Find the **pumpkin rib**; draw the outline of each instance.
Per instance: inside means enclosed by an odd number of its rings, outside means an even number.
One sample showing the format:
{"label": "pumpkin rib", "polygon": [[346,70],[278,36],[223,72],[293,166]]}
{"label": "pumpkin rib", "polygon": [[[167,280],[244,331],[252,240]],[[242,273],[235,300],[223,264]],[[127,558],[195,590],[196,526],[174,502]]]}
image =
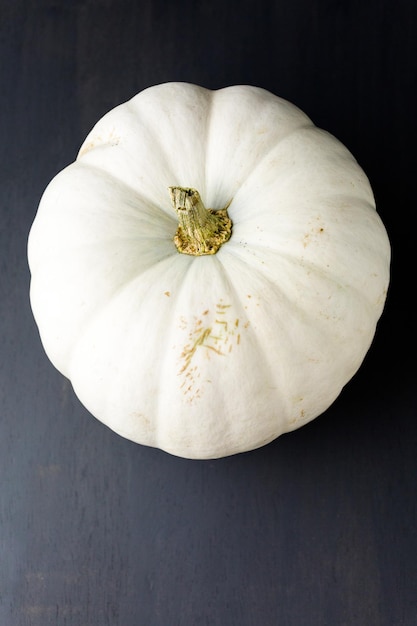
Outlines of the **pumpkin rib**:
{"label": "pumpkin rib", "polygon": [[[259,368],[262,361],[265,365],[261,368],[268,372],[274,371],[274,367],[271,366],[271,360],[268,356],[270,353],[270,346],[268,342],[264,345],[257,330],[257,326],[255,318],[256,310],[250,310],[240,292],[236,287],[229,271],[223,255],[217,255],[222,267],[222,270],[227,279],[230,290],[234,293],[235,301],[238,305],[241,317],[247,318],[249,328],[253,330],[253,336],[256,342],[258,355],[254,362],[257,369]],[[286,399],[286,392],[288,381],[287,373],[281,361],[281,377],[280,375],[281,385],[277,392],[281,400],[285,400],[285,411],[287,414],[288,406],[288,402]],[[242,263],[242,274],[244,274],[247,266],[246,263]],[[253,297],[252,294],[246,294],[246,302]],[[276,383],[276,377],[274,382]]]}
{"label": "pumpkin rib", "polygon": [[[99,165],[92,163],[81,162],[84,168],[99,172],[114,180],[120,185],[124,187],[127,191],[133,193],[134,195],[140,202],[143,207],[151,205],[152,209],[160,215],[164,216],[164,218],[168,218],[175,226],[176,222],[175,214],[171,211],[166,210],[165,207],[154,202],[119,176],[110,172],[103,167]],[[169,205],[169,196],[167,192],[168,200],[166,204]],[[141,209],[141,215],[143,212]]]}
{"label": "pumpkin rib", "polygon": [[[61,178],[67,172],[72,175],[75,168],[82,168],[74,175],[78,176],[81,172],[88,175],[88,171],[94,176],[98,176],[99,180],[86,181],[92,186],[98,184],[111,186],[107,180],[115,181],[118,186],[126,191],[126,193],[132,197],[132,204],[130,207],[132,216],[139,215],[143,220],[143,217],[153,217],[154,213],[158,214],[158,219],[165,219],[167,224],[172,224],[175,228],[176,222],[176,217],[172,210],[171,211],[165,210],[160,206],[144,195],[119,176],[109,172],[99,165],[91,162],[80,161],[76,161],[70,165],[62,172],[58,175],[60,178],[59,183],[62,188],[65,178]],[[109,204],[107,209],[110,209],[109,214],[117,216],[120,210],[119,206],[115,207],[114,205]],[[167,192],[167,205],[169,205],[169,196]],[[138,202],[140,205],[140,210],[138,210]]]}
{"label": "pumpkin rib", "polygon": [[[268,336],[264,334],[262,326],[256,322],[260,310],[256,310],[256,305],[251,309],[245,306],[242,296],[234,286],[235,280],[231,276],[226,264],[222,258],[223,266],[228,276],[228,280],[233,287],[237,300],[248,319],[249,327],[253,329],[253,335],[257,344],[257,357],[254,361],[254,366],[258,370],[260,359],[267,364],[266,370],[274,373],[275,391],[274,395],[279,397],[281,404],[284,404],[283,413],[289,419],[283,419],[282,415],[277,415],[277,424],[280,432],[275,432],[274,438],[285,432],[292,430],[298,427],[300,421],[307,422],[311,420],[313,416],[304,411],[300,411],[298,415],[291,417],[292,412],[290,398],[299,397],[301,391],[297,387],[297,382],[292,375],[285,362],[279,360],[280,368],[280,384],[277,388],[276,359],[272,358],[279,352],[303,354],[292,338],[292,333],[287,332],[287,328],[282,328],[279,324],[274,324],[274,332],[280,331],[280,347],[278,352],[272,354],[271,345],[276,345],[276,339],[272,344]],[[295,307],[293,301],[273,283],[261,275],[262,280],[267,286],[269,292],[277,293],[280,301],[284,300],[296,311],[299,318],[305,317],[304,312],[300,307]],[[259,304],[265,304],[264,298],[260,295],[250,294],[250,301],[258,300]],[[327,335],[321,330],[321,339],[317,342],[326,345]],[[268,307],[277,316],[277,310],[268,297]],[[283,323],[291,317],[287,315],[280,318]],[[243,271],[247,263],[243,263]]]}
{"label": "pumpkin rib", "polygon": [[[234,199],[239,193],[243,193],[241,189],[245,190],[247,186],[251,187],[251,180],[257,177],[259,170],[277,149],[281,149],[283,145],[301,131],[308,129],[317,129],[311,121],[300,125],[299,127],[293,128],[276,142],[278,143],[271,146],[269,150],[258,160],[255,167],[251,169],[250,174],[245,179],[235,194]],[[277,184],[275,180],[273,184]]]}
{"label": "pumpkin rib", "polygon": [[[218,255],[196,259],[192,266],[195,272],[200,261],[210,264],[211,269],[210,273],[216,286],[209,300],[204,300],[207,307],[213,313],[209,325],[223,322],[216,320],[216,316],[221,317],[222,310],[216,311],[216,307],[223,306],[225,311],[230,311],[231,319],[226,319],[229,324],[235,321],[241,323],[230,335],[234,345],[232,351],[214,359],[220,358],[219,365],[223,374],[220,381],[213,385],[207,392],[208,396],[217,398],[216,405],[222,407],[223,418],[220,420],[210,401],[204,402],[205,395],[201,398],[204,406],[211,407],[211,413],[205,417],[212,422],[210,430],[213,438],[216,430],[216,439],[229,449],[233,446],[233,442],[242,438],[249,428],[253,428],[252,419],[248,414],[246,400],[253,403],[253,399],[248,394],[251,389],[264,399],[273,395],[280,399],[281,405],[285,404],[285,396],[277,390],[274,379],[274,373],[269,360],[265,358],[265,352],[259,351],[258,358],[242,367],[246,360],[233,359],[240,349],[259,350],[259,344],[256,332],[247,322],[247,317],[241,297],[230,280],[230,276]],[[279,429],[280,417],[277,416],[272,435],[269,421],[267,438],[262,428],[263,435],[258,438],[270,440],[276,436]],[[213,453],[213,448],[209,449],[205,443],[198,446],[199,453],[206,458],[220,455],[219,451]],[[238,380],[245,389],[244,393],[239,387],[238,394],[234,393],[234,386],[239,386]],[[251,378],[251,372],[258,383],[253,386]],[[223,305],[218,304],[220,295],[223,295]],[[196,432],[193,437],[194,442],[199,439]],[[262,394],[258,384],[262,385]],[[283,413],[287,412],[285,406]]]}
{"label": "pumpkin rib", "polygon": [[[184,263],[186,269],[181,274],[181,279],[179,282],[179,290],[170,297],[174,297],[174,304],[171,318],[165,328],[164,337],[169,338],[176,335],[173,331],[174,327],[178,324],[178,303],[182,294],[189,288],[187,277],[192,267],[192,263],[199,260],[192,257],[186,257],[187,262]],[[163,450],[167,444],[163,444],[163,438],[161,424],[163,424],[166,417],[162,404],[163,394],[155,394],[154,420],[156,425],[155,445]],[[164,381],[168,365],[168,356],[171,356],[168,350],[166,349],[159,364],[158,371],[158,376],[160,381]],[[160,382],[160,386],[163,390],[164,382]],[[168,345],[172,348],[172,341]],[[167,347],[167,341],[164,345]]]}
{"label": "pumpkin rib", "polygon": [[[144,117],[142,110],[141,113],[141,123],[143,120],[143,126],[146,127],[147,131],[151,136],[150,144],[154,146],[153,149],[159,153],[159,158],[163,157],[163,161],[161,169],[169,172],[171,169],[172,158],[173,156],[165,151],[162,137],[158,130],[150,126],[148,120],[143,119]],[[160,210],[175,221],[175,216],[170,205],[168,191],[168,186],[167,189],[167,209],[163,206],[154,205]],[[168,176],[174,181],[176,177],[175,174],[172,170]],[[126,107],[131,107],[134,112],[133,103],[130,101],[126,103]],[[135,111],[135,115],[139,117],[138,111]]]}
{"label": "pumpkin rib", "polygon": [[[287,232],[279,233],[279,221],[268,228],[260,228],[267,219],[267,212],[261,219],[256,215],[235,225],[234,234],[227,245],[229,250],[237,250],[241,247],[247,257],[256,261],[256,266],[259,271],[268,268],[268,256],[283,257],[302,265],[320,275],[329,275],[335,283],[348,286],[361,297],[366,297],[374,308],[375,291],[381,291],[376,284],[374,289],[369,290],[369,277],[377,278],[377,272],[381,273],[380,279],[381,289],[385,289],[389,279],[389,257],[382,273],[379,250],[386,245],[387,235],[374,205],[363,199],[357,200],[348,199],[346,211],[341,201],[347,198],[343,195],[328,199],[335,207],[325,207],[319,220],[312,217],[307,203],[303,210],[306,214],[306,224],[298,229],[301,237],[289,242]],[[299,209],[300,203],[296,202],[279,209],[280,218],[283,224],[291,219],[291,210]],[[340,281],[340,275],[345,273],[345,268],[349,266],[358,268],[357,257],[358,253],[364,260],[359,272],[351,273],[344,277],[350,280]],[[329,254],[323,256],[324,243],[321,237],[330,236],[328,243]],[[350,227],[342,230],[340,226],[345,222]],[[354,265],[350,261],[352,250],[356,250],[352,260]],[[308,233],[301,238],[303,232]],[[342,262],[345,258],[346,265]]]}
{"label": "pumpkin rib", "polygon": [[[188,115],[187,124],[187,133],[183,132],[183,120],[175,118],[176,109],[162,110],[159,116],[155,116],[153,108],[160,106],[161,102],[153,102],[151,107],[144,97],[149,90],[142,92],[126,103],[136,114],[153,138],[151,142],[153,149],[163,156],[163,164],[160,171],[170,172],[165,175],[166,183],[161,183],[162,187],[167,189],[171,186],[185,186],[198,188],[202,196],[206,196],[205,180],[205,150],[201,149],[201,158],[202,166],[197,181],[189,169],[197,160],[194,156],[190,157],[191,150],[183,145],[185,140],[194,137],[193,149],[206,144],[209,127],[208,112],[211,108],[214,95],[212,91],[204,88],[186,83],[168,83],[157,86],[158,91],[167,91],[176,90],[176,98],[169,101],[180,108],[176,101],[181,99],[181,106],[185,106],[191,93],[200,95],[199,104],[204,103],[204,114],[199,117],[205,121],[196,133],[198,118],[196,113],[197,107],[187,111]],[[175,150],[168,147],[165,135],[161,130],[163,121],[170,128],[170,132],[177,137]],[[166,206],[172,211],[169,201]],[[188,166],[184,165],[188,160]]]}
{"label": "pumpkin rib", "polygon": [[[356,306],[361,308],[364,313],[362,316],[375,320],[375,327],[379,314],[379,307],[375,307],[375,299],[371,299],[369,293],[366,289],[360,289],[355,285],[351,283],[344,284],[336,275],[326,275],[329,273],[311,262],[303,260],[302,264],[296,264],[296,257],[286,256],[285,258],[294,266],[298,265],[306,268],[307,272],[314,272],[315,277],[320,279],[323,285],[327,285],[329,292],[334,292],[336,299],[339,290],[342,292],[348,290],[350,300],[355,301]],[[338,325],[340,321],[339,317],[332,313],[332,308],[327,311],[324,309],[319,311],[319,315],[315,317],[315,322],[320,325],[323,342],[328,342],[329,326],[329,320],[332,320],[332,328],[337,338],[339,337],[340,329]],[[293,306],[302,318],[305,314],[306,310],[301,303],[297,306],[293,298],[289,297],[287,291],[283,290],[280,284],[267,275],[265,266],[259,267],[252,268],[256,272],[270,284],[271,290],[276,289],[284,294],[287,300],[287,304]],[[279,253],[279,258],[284,258],[283,255]]]}
{"label": "pumpkin rib", "polygon": [[[270,98],[271,94],[259,88],[236,86],[214,91],[210,113],[210,130],[206,151],[206,168],[205,173],[208,189],[215,188],[214,199],[202,196],[208,208],[222,208],[234,198],[250,176],[253,170],[258,168],[258,160],[263,160],[269,152],[273,150],[277,144],[305,124],[312,125],[311,120],[300,109],[279,98]],[[226,190],[223,184],[223,169],[219,170],[219,163],[232,169],[228,178],[229,186]],[[241,115],[237,115],[233,98],[244,98]],[[282,137],[284,121],[290,123],[291,127]],[[237,124],[240,131],[239,135],[228,130],[234,129]],[[241,158],[242,146],[245,146],[245,159]],[[230,124],[225,124],[230,118]]]}
{"label": "pumpkin rib", "polygon": [[[293,314],[280,317],[280,323],[284,324],[285,330],[282,331],[281,336],[285,338],[293,335],[286,329],[285,324],[290,321],[297,319],[301,322],[306,319],[307,310],[302,302],[298,303],[293,298],[289,296],[286,290],[280,285],[264,273],[251,266],[251,270],[256,272],[265,286],[262,291],[269,294],[277,294],[279,302],[284,302],[281,307],[284,311],[288,306]],[[314,332],[317,337],[315,341],[316,347],[324,346],[327,352],[332,343],[329,339],[329,332],[333,336],[337,337],[339,341],[335,343],[335,348],[332,356],[328,359],[334,372],[334,364],[338,362],[340,354],[340,349],[339,344],[340,338],[340,327],[335,325],[336,319],[329,325],[330,317],[324,312],[314,318]],[[369,305],[362,297],[362,306],[365,304],[366,315],[361,316],[367,318],[372,309]],[[285,350],[294,352],[296,348],[298,352],[300,348],[293,343],[286,346]],[[356,352],[356,347],[348,342],[346,346],[352,349],[352,357]],[[269,302],[270,309],[274,311],[274,315],[277,316],[277,307]],[[267,342],[263,347],[264,353],[268,353],[270,346]],[[345,365],[346,355],[344,352],[342,365]],[[263,303],[263,298],[258,296],[260,304]],[[237,280],[230,279],[232,284]],[[224,263],[224,267],[228,267],[228,263]],[[343,324],[344,331],[347,324]],[[247,265],[244,262],[243,268]],[[296,337],[300,335],[297,332]],[[277,325],[277,329],[281,327]],[[239,261],[244,260],[240,258]]]}
{"label": "pumpkin rib", "polygon": [[[337,195],[348,195],[353,200],[362,202],[366,199],[375,208],[374,198],[368,180],[352,155],[344,146],[328,133],[316,127],[312,124],[301,127],[287,136],[283,143],[277,143],[265,158],[259,160],[256,170],[256,176],[248,176],[233,199],[241,204],[243,214],[253,215],[253,203],[256,202],[257,214],[262,214],[262,206],[270,207],[272,202],[278,206],[284,201],[283,209],[285,210],[289,195],[293,195],[292,204],[320,202],[323,198],[330,197],[337,191]],[[311,135],[307,152],[304,139],[306,134]],[[289,155],[289,147],[284,144],[293,141]],[[345,188],[342,194],[341,188],[342,184]],[[332,158],[329,157],[329,150],[332,154]],[[331,190],[326,191],[331,184]]]}
{"label": "pumpkin rib", "polygon": [[[154,380],[154,387],[160,381],[160,368],[153,363],[158,363],[158,354],[162,356],[167,348],[161,334],[161,329],[165,328],[164,334],[170,331],[159,321],[161,317],[147,307],[146,297],[135,307],[129,306],[129,315],[124,317],[115,325],[115,312],[123,310],[123,302],[112,299],[77,343],[71,362],[72,378],[76,392],[84,383],[84,376],[80,371],[88,359],[92,359],[91,364],[87,362],[88,376],[92,376],[94,369],[94,359],[100,365],[105,362],[105,378],[101,380],[99,371],[97,380],[92,379],[94,386],[106,394],[106,400],[99,398],[99,409],[84,391],[80,395],[89,410],[116,432],[121,432],[117,425],[117,419],[133,422],[135,427],[142,421],[146,422],[146,430],[148,434],[149,426],[153,424],[151,436],[155,439],[158,426],[155,419],[158,400],[157,389],[143,391],[152,402],[153,408],[144,411],[142,406],[136,406],[132,419],[122,410],[121,397],[125,401],[125,391],[128,395],[137,388],[143,387],[142,380]],[[157,341],[153,342],[152,363],[144,360],[145,367],[135,370],[138,382],[132,387],[133,382],[128,378],[132,363],[136,361],[148,339],[149,330],[157,334]],[[94,339],[100,332],[100,328],[112,324],[116,339],[110,345],[100,344],[100,351],[95,358],[90,347],[94,345]],[[166,271],[159,267],[155,273],[161,275],[170,274],[176,276],[179,285],[184,274],[177,267],[170,263]],[[157,281],[153,280],[141,285],[140,292],[145,295],[160,292],[160,286]],[[132,296],[132,284],[128,288],[117,294],[119,298]],[[191,263],[185,257],[178,255],[179,262],[185,267]],[[158,294],[166,303],[172,300],[161,293]],[[148,445],[157,445],[154,440],[153,443],[143,441]],[[147,319],[147,326],[141,325]],[[126,327],[131,332],[125,333]]]}
{"label": "pumpkin rib", "polygon": [[[89,328],[94,324],[96,319],[104,314],[107,308],[112,304],[113,300],[123,296],[130,290],[137,281],[142,281],[145,274],[158,273],[162,264],[172,264],[172,258],[175,253],[169,252],[162,258],[156,262],[153,262],[141,272],[136,274],[129,280],[125,282],[112,291],[108,296],[105,303],[101,302],[100,307],[91,312],[87,319],[83,320],[83,328],[79,328],[79,335],[76,344],[83,339],[83,338],[88,332]],[[69,356],[69,364],[73,358]],[[68,370],[72,367],[69,365]]]}
{"label": "pumpkin rib", "polygon": [[[54,283],[44,279],[37,269],[37,274],[31,286],[31,301],[32,307],[40,319],[39,330],[46,352],[57,368],[65,375],[71,378],[68,373],[72,366],[72,354],[78,344],[93,325],[96,319],[100,317],[113,300],[124,292],[129,290],[136,280],[140,280],[140,275],[135,275],[129,282],[124,282],[107,295],[106,300],[95,301],[81,319],[77,320],[71,319],[71,324],[78,323],[77,327],[69,329],[61,328],[61,318],[60,309],[62,305],[59,290],[54,289]],[[55,298],[56,305],[52,305],[51,297],[47,304],[38,298],[39,290],[43,291],[43,285],[49,285],[50,292],[57,294]],[[53,325],[54,333],[59,332],[66,339],[55,344],[51,332],[50,313],[56,314]],[[66,346],[67,337],[76,336],[73,346]],[[170,265],[171,252],[158,262],[166,262]],[[141,274],[151,271],[155,267],[155,263],[151,263]],[[84,293],[79,292],[77,301],[82,302]],[[48,310],[48,316],[43,312],[46,306]],[[48,323],[42,323],[43,317]],[[41,277],[42,282],[38,283]],[[65,347],[65,353],[62,352]]]}
{"label": "pumpkin rib", "polygon": [[[80,149],[75,163],[91,168],[103,173],[132,191],[139,198],[146,204],[151,204],[154,208],[175,219],[162,203],[155,202],[149,193],[142,189],[135,187],[133,183],[126,180],[126,174],[125,169],[115,172],[114,163],[114,155],[121,151],[125,155],[122,159],[128,163],[135,160],[129,155],[123,140],[123,135],[117,127],[117,119],[116,124],[112,123],[113,114],[119,109],[128,111],[134,120],[135,125],[139,125],[144,136],[143,141],[151,146],[154,152],[159,152],[159,159],[162,155],[162,144],[158,132],[147,126],[145,121],[140,120],[135,109],[131,104],[130,100],[108,114],[93,127]],[[99,132],[110,139],[94,145],[94,137]],[[111,127],[114,133],[121,136],[117,144],[112,143],[111,134],[107,129],[107,125]],[[168,155],[164,155],[164,161],[161,165],[166,172],[170,170]],[[99,157],[104,154],[108,155],[109,160],[99,162]],[[106,122],[106,132],[100,128]],[[167,178],[175,178],[173,171]],[[169,195],[166,205],[169,208]]]}
{"label": "pumpkin rib", "polygon": [[[28,250],[28,262],[32,269],[43,260],[47,262],[49,257],[58,251],[68,253],[72,250],[80,251],[98,243],[104,246],[107,241],[126,240],[139,240],[152,238],[156,241],[171,239],[176,227],[175,217],[159,211],[153,205],[150,209],[147,202],[139,197],[137,192],[116,179],[102,178],[103,172],[94,166],[80,166],[74,163],[59,174],[49,185],[42,198],[42,204],[36,222],[29,233]],[[75,180],[79,179],[80,175],[84,175],[90,194],[84,193],[81,199],[76,196],[76,200],[68,203]],[[89,195],[94,192],[97,186],[105,192],[94,205],[90,200]],[[42,232],[45,222],[49,222],[48,238],[42,237]],[[141,227],[141,223],[147,223],[148,232],[144,234]],[[56,206],[64,202],[67,206],[57,212]],[[120,190],[126,191],[126,197],[120,202]],[[156,225],[160,231],[151,237]],[[94,224],[95,214],[99,215],[99,220]],[[113,188],[112,180],[116,180],[117,188]],[[54,238],[50,235],[52,223]],[[124,232],[120,227],[125,222]],[[108,190],[113,194],[107,198]],[[119,195],[119,203],[114,201]]]}
{"label": "pumpkin rib", "polygon": [[[248,248],[252,251],[257,248],[263,253],[267,251],[268,255],[275,254],[279,258],[288,260],[296,266],[303,266],[308,271],[312,271],[315,275],[324,279],[343,289],[348,288],[352,293],[357,295],[359,299],[363,299],[367,300],[371,308],[373,308],[373,302],[370,298],[370,294],[367,290],[363,290],[351,283],[344,283],[340,281],[336,272],[332,272],[329,267],[322,267],[310,259],[303,258],[300,263],[300,256],[296,253],[291,254],[286,250],[277,250],[273,251],[265,246],[254,244],[250,244],[242,252],[242,261],[246,255],[249,255]],[[251,264],[251,269],[263,276],[267,278],[266,269],[266,265],[261,261],[262,265],[255,266]],[[236,251],[239,247],[234,245],[233,250]],[[232,246],[229,247],[232,251]]]}

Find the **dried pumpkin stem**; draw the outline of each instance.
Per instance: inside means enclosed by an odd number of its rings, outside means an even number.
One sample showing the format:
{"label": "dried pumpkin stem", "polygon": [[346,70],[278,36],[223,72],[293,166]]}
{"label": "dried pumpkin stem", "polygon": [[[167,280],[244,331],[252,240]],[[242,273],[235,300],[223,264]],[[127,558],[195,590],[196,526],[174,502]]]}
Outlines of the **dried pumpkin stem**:
{"label": "dried pumpkin stem", "polygon": [[172,202],[178,218],[179,223],[174,240],[177,250],[184,254],[197,256],[215,254],[224,243],[230,239],[232,228],[232,222],[228,216],[226,208],[218,210],[207,209],[202,202],[199,192],[192,188],[174,187],[169,188]]}

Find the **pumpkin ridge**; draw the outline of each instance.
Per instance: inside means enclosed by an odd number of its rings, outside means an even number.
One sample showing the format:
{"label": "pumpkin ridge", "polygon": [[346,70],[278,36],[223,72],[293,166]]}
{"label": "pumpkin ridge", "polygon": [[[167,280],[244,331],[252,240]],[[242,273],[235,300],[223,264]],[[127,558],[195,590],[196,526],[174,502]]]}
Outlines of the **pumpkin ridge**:
{"label": "pumpkin ridge", "polygon": [[[225,259],[220,253],[217,257],[230,290],[234,295],[234,300],[241,312],[240,317],[246,320],[245,325],[253,331],[252,335],[257,347],[257,358],[253,360],[257,369],[261,368],[260,364],[262,361],[264,371],[269,373],[273,370],[269,356],[270,354],[270,345],[263,345],[259,336],[257,329],[255,307],[251,310],[242,297],[242,293],[237,289],[225,263]],[[281,374],[280,379],[281,383],[278,389],[276,384],[277,377],[271,378],[270,389],[275,388],[275,393],[280,397],[281,403],[286,402],[284,413],[288,414],[288,406],[286,386],[287,382],[287,375],[284,367],[281,367]],[[246,294],[246,302],[255,298],[251,294]],[[245,274],[246,264],[243,260],[243,268],[242,274]],[[277,416],[278,422],[280,421],[280,416]]]}
{"label": "pumpkin ridge", "polygon": [[[141,136],[145,137],[147,145],[152,146],[153,151],[159,151],[160,156],[164,154],[164,161],[162,164],[164,171],[168,172],[168,179],[175,179],[175,173],[169,168],[173,158],[164,152],[163,147],[163,143],[160,134],[149,121],[145,114],[144,108],[137,105],[142,100],[137,98],[142,94],[138,94],[111,110],[101,119],[92,128],[81,146],[75,161],[98,169],[105,173],[109,176],[131,188],[136,194],[140,194],[147,202],[162,210],[171,217],[171,212],[155,203],[145,194],[136,188],[121,177],[115,174],[111,163],[106,163],[106,167],[95,163],[94,155],[96,150],[104,149],[109,147],[114,150],[123,150],[123,133],[116,131],[120,122],[118,118],[122,112],[128,112],[133,119],[134,124],[140,127]],[[108,137],[108,141],[102,141],[98,144],[86,149],[91,142],[97,132]],[[112,133],[120,136],[116,145],[112,140]],[[107,130],[110,126],[111,132]],[[130,154],[127,158],[131,160]]]}
{"label": "pumpkin ridge", "polygon": [[[200,172],[201,180],[194,181],[194,176],[190,177],[190,180],[182,180],[183,178],[179,171],[175,171],[171,164],[181,162],[181,154],[175,153],[167,149],[164,141],[164,137],[154,119],[150,123],[149,109],[145,106],[141,107],[141,99],[136,96],[128,101],[126,104],[141,121],[148,134],[152,137],[151,142],[154,151],[158,151],[159,155],[163,155],[163,165],[159,168],[165,172],[166,185],[163,181],[160,185],[164,188],[171,186],[191,185],[198,187],[203,197],[206,197],[206,180],[205,171]],[[192,89],[204,95],[206,106],[202,116],[205,118],[203,136],[199,135],[195,137],[196,145],[204,145],[207,140],[209,129],[209,123],[207,113],[211,106],[215,92],[206,88],[185,83],[180,83],[183,88],[188,89]],[[163,91],[165,87],[179,85],[173,82],[160,85],[158,86]],[[183,123],[178,121],[174,117],[172,121],[172,125],[175,129]],[[164,209],[171,215],[173,210],[169,202]],[[169,119],[169,115],[165,111],[161,114],[165,119]],[[193,127],[189,129],[189,134],[195,134]],[[203,157],[204,166],[206,162],[206,151]]]}
{"label": "pumpkin ridge", "polygon": [[[144,275],[152,273],[159,273],[161,264],[166,263],[172,264],[172,257],[178,258],[178,255],[174,248],[173,253],[168,254],[157,262],[153,262],[145,269],[141,272],[135,275],[129,280],[118,287],[109,295],[105,303],[100,303],[99,307],[93,310],[88,317],[88,318],[83,321],[83,328],[79,328],[79,334],[73,350],[76,352],[77,344],[82,341],[97,318],[102,316],[114,300],[115,299],[123,296],[127,291],[131,289],[133,284],[137,281],[142,280]],[[71,353],[68,357],[68,371],[72,370],[71,369],[72,358]]]}
{"label": "pumpkin ridge", "polygon": [[251,185],[251,179],[257,176],[258,169],[262,167],[265,161],[270,157],[271,153],[287,141],[291,139],[294,135],[303,130],[317,130],[313,122],[310,120],[309,122],[305,122],[287,132],[284,136],[282,136],[264,153],[262,157],[257,160],[256,166],[251,169],[240,186],[237,190],[234,197],[236,198],[237,194],[241,191],[241,189],[246,187],[248,184]]}
{"label": "pumpkin ridge", "polygon": [[[341,329],[333,323],[329,324],[324,311],[315,316],[313,325],[315,338],[313,345],[317,347],[317,352],[326,355],[326,359],[331,364],[333,376],[336,371],[336,364],[339,364],[339,380],[344,382],[340,384],[335,397],[339,394],[346,381],[344,373],[347,367],[346,352],[340,360],[340,342],[339,335]],[[305,325],[308,318],[308,309],[303,306],[302,302],[298,303],[287,294],[286,290],[269,278],[258,268],[251,267],[260,277],[263,284],[268,286],[261,291],[271,294],[277,293],[279,301],[284,301],[281,307],[284,311],[287,306],[293,313],[289,316],[282,316],[276,329],[284,327],[281,333],[281,340],[285,345],[283,352],[291,352],[303,355],[303,347],[292,339],[293,333],[286,330],[286,320],[298,319],[301,326]],[[263,356],[270,354],[271,346],[267,341],[263,346],[260,340],[260,333],[256,326],[256,315],[260,315],[256,309],[248,306],[245,310],[251,327],[255,329],[256,340],[260,346],[258,353]],[[280,390],[280,396],[285,397],[290,387],[290,378],[284,366],[282,372],[283,384]],[[362,306],[366,309],[365,316],[375,318],[374,310],[362,296]],[[350,362],[348,369],[353,369],[352,374],[358,369],[357,359],[358,359],[356,347],[352,352],[353,366]],[[268,303],[276,319],[277,310],[272,303]],[[251,303],[257,298],[260,304],[262,297],[251,294]],[[241,294],[235,290],[239,302],[242,303]],[[294,386],[293,397],[297,396],[297,390]],[[329,352],[329,347],[334,346],[333,354]],[[230,276],[229,280],[232,286],[235,282]],[[244,267],[246,264],[242,258],[238,258],[239,262],[243,261]],[[335,342],[330,341],[330,338],[338,338]],[[287,337],[291,337],[291,343],[287,342]],[[352,342],[348,347],[354,347]],[[371,325],[375,328],[376,322]],[[344,330],[345,324],[343,324],[342,332]],[[302,417],[307,419],[307,414]],[[219,256],[219,260],[225,261]],[[227,252],[232,253],[230,248]]]}
{"label": "pumpkin ridge", "polygon": [[[349,283],[344,284],[339,280],[337,278],[337,273],[331,274],[331,268],[325,267],[321,267],[309,259],[303,259],[300,263],[300,256],[295,251],[292,255],[288,251],[274,250],[274,254],[280,258],[286,259],[296,265],[305,267],[312,271],[317,275],[343,288],[347,288],[355,292],[361,297],[365,296],[359,288]],[[265,278],[269,279],[266,273],[266,264],[262,262],[262,264],[256,266],[251,264],[251,270],[256,272]],[[230,246],[228,252],[233,254],[241,259],[243,263],[247,263],[244,257],[248,254],[247,250],[242,251],[242,257],[238,255],[239,246],[235,244],[234,247]],[[259,244],[251,244],[249,243],[247,247],[253,249],[257,248],[263,252],[267,251],[270,256],[272,250],[267,246],[263,246]],[[272,280],[270,284],[275,284]]]}
{"label": "pumpkin ridge", "polygon": [[[297,254],[291,255],[287,253],[277,252],[276,254],[297,266],[302,266],[312,272],[327,284],[334,285],[335,292],[340,289],[344,290],[348,290],[351,295],[356,298],[356,302],[361,303],[362,307],[367,309],[370,315],[374,316],[375,307],[374,302],[370,300],[368,291],[359,289],[357,286],[351,283],[343,283],[338,279],[336,274],[331,274],[329,268],[322,268],[311,261],[304,259],[300,264],[300,258]],[[278,283],[271,279],[266,272],[266,265],[259,266],[251,265],[251,270],[259,275],[262,279],[268,283],[270,289],[279,291],[286,299],[288,305],[291,305],[301,316],[305,316],[305,309],[300,305],[294,307],[294,300],[288,296],[286,292]],[[246,264],[245,257],[239,255],[236,245],[235,247],[230,246],[228,252]],[[321,316],[316,318],[316,322],[321,322],[324,328],[323,332],[328,335],[328,327],[324,325],[326,317],[324,313]],[[327,341],[326,336],[323,336],[323,341]]]}
{"label": "pumpkin ridge", "polygon": [[[170,320],[165,328],[164,337],[167,338],[174,335],[173,330],[178,321],[176,312],[181,296],[186,290],[188,286],[187,276],[195,257],[188,257],[185,255],[181,255],[176,252],[177,257],[181,259],[185,257],[186,261],[184,265],[185,269],[182,273],[178,291],[175,295],[175,302]],[[163,437],[162,432],[163,428],[160,428],[166,418],[165,410],[162,407],[163,393],[155,393],[154,404],[155,442],[157,446],[166,449],[166,444],[163,443]],[[163,382],[166,375],[168,356],[168,350],[162,351],[162,357],[160,361],[157,374],[159,387],[163,389]]]}
{"label": "pumpkin ridge", "polygon": [[[74,164],[81,165],[83,168],[88,169],[104,174],[111,179],[115,180],[127,190],[135,195],[144,206],[151,206],[154,211],[162,214],[175,224],[176,224],[175,215],[172,214],[172,209],[168,210],[164,205],[160,205],[151,200],[151,199],[117,175],[98,164],[88,162],[84,161],[75,161]],[[167,207],[170,204],[167,201]]]}

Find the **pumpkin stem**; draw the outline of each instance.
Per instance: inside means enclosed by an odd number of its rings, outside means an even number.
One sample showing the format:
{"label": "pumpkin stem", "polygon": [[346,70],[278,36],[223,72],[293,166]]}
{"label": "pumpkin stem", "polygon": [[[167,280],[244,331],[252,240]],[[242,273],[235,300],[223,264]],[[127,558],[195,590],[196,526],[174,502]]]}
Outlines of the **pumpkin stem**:
{"label": "pumpkin stem", "polygon": [[224,243],[230,239],[232,227],[232,222],[228,216],[226,208],[218,210],[206,209],[197,190],[193,189],[173,186],[169,188],[172,202],[178,217],[179,223],[174,240],[178,251],[184,254],[197,256],[215,254]]}

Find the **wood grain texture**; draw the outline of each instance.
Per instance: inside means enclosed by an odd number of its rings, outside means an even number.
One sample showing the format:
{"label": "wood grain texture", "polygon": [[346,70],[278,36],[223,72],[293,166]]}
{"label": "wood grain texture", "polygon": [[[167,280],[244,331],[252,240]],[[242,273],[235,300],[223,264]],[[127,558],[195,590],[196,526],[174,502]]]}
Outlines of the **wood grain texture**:
{"label": "wood grain texture", "polygon": [[[403,278],[414,282],[414,237],[409,225],[415,207],[416,64],[416,3],[379,1],[339,3],[330,0],[221,2],[98,0],[0,0],[0,481],[0,625],[11,626],[415,626],[417,622],[417,537],[416,533],[417,439],[413,321],[415,316]],[[27,236],[41,195],[51,177],[73,160],[89,129],[106,111],[147,86],[170,80],[185,80],[213,88],[240,83],[259,85],[295,102],[317,122],[347,144],[370,177],[394,250],[393,281],[387,306],[373,346],[361,370],[332,407],[313,423],[259,450],[217,461],[187,461],[124,441],[90,416],[76,399],[69,383],[52,368],[43,351],[28,302],[29,278],[26,256]]]}

